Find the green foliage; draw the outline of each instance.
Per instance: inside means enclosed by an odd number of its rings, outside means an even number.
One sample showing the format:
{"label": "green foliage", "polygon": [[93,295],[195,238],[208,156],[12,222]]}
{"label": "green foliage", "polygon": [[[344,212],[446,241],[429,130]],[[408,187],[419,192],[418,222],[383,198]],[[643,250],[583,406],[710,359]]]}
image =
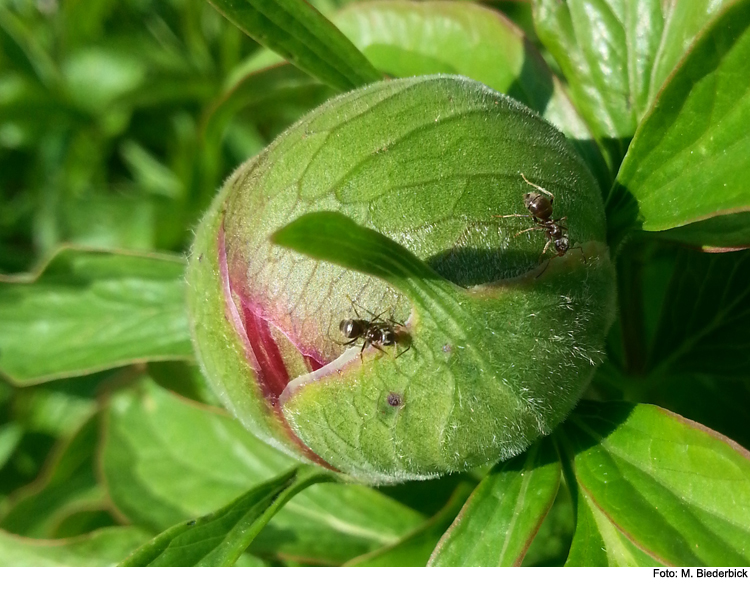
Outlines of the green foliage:
{"label": "green foliage", "polygon": [[[114,395],[106,409],[106,433],[102,453],[102,469],[109,493],[119,513],[135,524],[155,532],[163,531],[183,520],[203,516],[238,498],[253,486],[285,473],[298,465],[295,461],[259,441],[223,411],[204,407],[178,398],[147,379]],[[313,487],[296,497],[274,517],[252,545],[252,551],[260,555],[284,559],[294,559],[323,564],[340,564],[351,558],[393,543],[423,520],[422,515],[369,488],[353,485],[322,485]]]}
{"label": "green foliage", "polygon": [[209,0],[217,9],[242,30],[265,46],[277,52],[304,71],[339,90],[347,90],[380,79],[377,71],[354,47],[351,42],[313,7],[302,0],[276,0],[269,2],[262,0]]}
{"label": "green foliage", "polygon": [[750,366],[746,338],[750,332],[750,285],[746,282],[750,275],[750,254],[743,252],[724,255],[701,255],[687,252],[679,255],[665,298],[669,310],[663,313],[656,333],[651,360],[655,373],[671,370],[684,372],[716,374],[723,376],[746,376]]}
{"label": "green foliage", "polygon": [[[0,522],[0,528],[15,534],[29,537],[44,538],[49,536],[54,538],[70,536],[72,519],[81,524],[84,514],[87,522],[96,522],[95,517],[105,515],[103,525],[111,525],[111,519],[106,518],[106,492],[96,479],[95,464],[98,432],[97,419],[93,418],[86,421],[52,458],[47,471],[36,483],[17,493]],[[88,531],[83,530],[72,532],[72,536]]]}
{"label": "green foliage", "polygon": [[527,105],[563,132],[587,161],[590,168],[600,181],[603,191],[608,191],[611,179],[601,154],[586,123],[575,109],[562,84],[543,59],[538,50],[513,23],[500,13],[476,4],[452,2],[419,2],[381,1],[376,3],[352,4],[332,17],[333,21],[376,67],[394,77],[405,77],[438,73],[459,74],[470,77]]}
{"label": "green foliage", "polygon": [[[503,565],[749,565],[750,559],[750,375],[748,371],[748,256],[750,233],[748,96],[750,36],[750,0],[540,0],[494,3],[318,0],[269,0],[38,2],[11,0],[0,3],[0,565],[87,566],[126,564]],[[448,383],[439,371],[410,366],[444,333],[468,332],[479,351],[504,350],[501,361],[547,373],[538,345],[568,337],[569,319],[554,320],[545,300],[585,286],[575,272],[594,271],[606,237],[617,274],[619,316],[607,340],[605,360],[567,421],[514,459],[440,479],[376,488],[353,483],[350,476],[299,465],[305,450],[275,437],[290,432],[286,416],[317,451],[356,457],[380,434],[408,447],[419,442],[419,423],[391,436],[392,410],[363,388],[389,381],[394,361],[410,385],[423,385],[435,410]],[[308,362],[283,350],[301,337],[325,337],[324,363],[344,352],[337,323],[368,310],[407,324],[414,341],[405,354],[353,349],[334,403],[317,383],[289,385],[309,396],[270,413],[264,403],[221,409],[230,399],[198,377],[184,302],[185,256],[195,228],[221,182],[247,158],[260,155],[245,171],[266,176],[260,197],[278,196],[279,215],[259,210],[234,235],[257,247],[277,234],[273,254],[310,277],[315,269],[349,277],[336,291],[253,273],[274,291],[307,291],[314,305],[299,316],[299,336],[277,337],[292,379],[309,372]],[[223,379],[225,392],[259,393],[231,321],[224,321],[217,241],[221,220],[217,217],[194,249],[189,285],[215,283],[201,298],[223,314],[218,326],[208,316],[195,326],[225,348],[198,355],[204,366],[243,366],[245,376]],[[585,264],[577,250],[552,261],[536,280],[544,232],[516,235],[525,219],[494,219],[495,214],[526,214],[519,171],[555,194],[554,217],[567,216],[571,239],[584,244]],[[465,111],[460,93],[441,103],[439,91],[398,78],[441,74],[470,77],[540,113],[518,128],[494,128],[484,112]],[[480,284],[499,279],[509,287],[533,278],[518,299],[538,321],[517,318],[518,342],[492,344],[480,331],[491,306],[472,306]],[[383,78],[397,79],[368,89],[395,89],[391,112],[365,90],[355,103],[341,97],[308,117],[338,91],[358,89]],[[583,195],[608,217],[591,217],[570,198]],[[540,151],[550,128],[542,118],[561,130],[554,151]],[[575,402],[588,377],[573,391],[555,380],[559,399]],[[492,412],[472,417],[476,434],[495,422]],[[468,449],[474,434],[454,435],[450,450]],[[539,141],[529,151],[516,143],[528,133]],[[422,324],[419,332],[408,317],[413,304]],[[493,387],[476,407],[502,392]],[[461,300],[462,319],[449,304]],[[262,159],[273,154],[273,174]]]}
{"label": "green foliage", "polygon": [[[622,219],[632,212],[633,202],[637,202],[637,226],[648,231],[671,230],[668,237],[706,247],[746,246],[750,229],[746,212],[741,224],[742,233],[725,236],[722,225],[703,226],[699,222],[721,216],[726,222],[728,214],[748,211],[749,196],[747,172],[750,168],[750,71],[750,4],[735,1],[717,16],[694,44],[686,57],[670,76],[639,128],[621,168],[610,200],[611,224],[615,232],[623,223]],[[683,237],[678,229],[692,223],[689,234]]]}
{"label": "green foliage", "polygon": [[63,248],[36,276],[7,278],[0,288],[0,316],[7,321],[0,332],[0,371],[17,384],[24,385],[62,377],[84,374],[141,361],[186,358],[192,356],[184,313],[183,261],[179,258],[81,250]]}
{"label": "green foliage", "polygon": [[308,467],[295,468],[281,476],[259,484],[226,506],[206,516],[179,524],[169,529],[141,547],[124,561],[121,566],[233,566],[271,517],[296,493],[319,481],[329,481],[334,478],[331,474]]}
{"label": "green foliage", "polygon": [[435,549],[430,561],[430,566],[519,566],[556,496],[560,482],[561,466],[554,446],[549,438],[545,438],[527,450],[525,454],[497,466],[483,480]]}
{"label": "green foliage", "polygon": [[408,567],[425,566],[438,541],[458,513],[462,505],[471,492],[471,486],[461,482],[443,508],[432,517],[398,542],[371,553],[351,560],[346,566],[370,567],[379,566]]}
{"label": "green foliage", "polygon": [[130,527],[113,527],[96,531],[80,537],[56,541],[33,541],[0,531],[0,558],[2,566],[114,566],[147,539],[148,534],[138,529]]}
{"label": "green foliage", "polygon": [[[602,404],[586,403],[579,408],[560,434],[562,442],[570,457],[578,488],[579,513],[583,499],[592,513],[584,529],[589,535],[579,549],[590,551],[593,532],[598,530],[605,544],[615,541],[620,543],[612,548],[605,547],[610,564],[631,565],[645,554],[663,564],[683,566],[747,565],[750,540],[750,454],[735,443],[695,423],[650,405]],[[590,563],[590,553],[576,552],[578,537],[574,541],[571,552],[576,562]]]}

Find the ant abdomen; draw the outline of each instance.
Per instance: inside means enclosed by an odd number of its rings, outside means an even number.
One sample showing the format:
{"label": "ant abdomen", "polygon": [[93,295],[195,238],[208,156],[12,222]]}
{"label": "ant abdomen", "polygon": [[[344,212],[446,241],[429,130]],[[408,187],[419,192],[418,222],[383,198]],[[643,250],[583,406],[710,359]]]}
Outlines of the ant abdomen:
{"label": "ant abdomen", "polygon": [[358,319],[345,319],[340,322],[339,327],[340,330],[345,337],[349,339],[356,339],[363,336],[367,328],[367,321]]}

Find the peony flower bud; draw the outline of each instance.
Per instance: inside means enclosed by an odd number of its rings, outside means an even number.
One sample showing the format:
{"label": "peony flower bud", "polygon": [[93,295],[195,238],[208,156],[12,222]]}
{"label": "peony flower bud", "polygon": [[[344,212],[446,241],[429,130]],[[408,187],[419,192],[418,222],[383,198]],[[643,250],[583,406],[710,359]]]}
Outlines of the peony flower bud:
{"label": "peony flower bud", "polygon": [[[194,341],[205,373],[226,406],[257,436],[296,457],[333,468],[370,483],[395,482],[463,470],[514,456],[565,419],[602,358],[604,339],[614,315],[614,274],[605,242],[605,217],[597,184],[580,157],[555,128],[521,104],[469,79],[451,76],[430,76],[381,82],[334,98],[296,123],[261,154],[242,165],[226,182],[197,232],[188,270],[189,296]],[[545,203],[532,219],[528,193]],[[331,211],[337,216],[302,216]]]}

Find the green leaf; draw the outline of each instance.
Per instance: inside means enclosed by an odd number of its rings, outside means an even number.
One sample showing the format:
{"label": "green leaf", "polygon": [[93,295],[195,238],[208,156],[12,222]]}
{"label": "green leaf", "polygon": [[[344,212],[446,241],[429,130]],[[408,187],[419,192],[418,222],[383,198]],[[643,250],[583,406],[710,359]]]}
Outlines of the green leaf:
{"label": "green leaf", "polygon": [[[175,202],[167,201],[162,197],[148,194],[146,190],[135,187],[125,192],[112,192],[100,191],[65,197],[50,214],[50,223],[54,225],[57,241],[70,243],[78,247],[119,250],[150,251],[159,246],[170,245],[169,239],[174,237],[174,228],[178,221],[178,207]],[[164,221],[169,216],[175,220]],[[178,234],[184,233],[181,227]]]}
{"label": "green leaf", "polygon": [[95,46],[89,46],[70,53],[65,59],[62,70],[67,96],[73,104],[84,111],[106,117],[117,109],[115,102],[123,99],[141,86],[146,78],[146,64],[135,57],[129,51],[116,51]]}
{"label": "green leaf", "polygon": [[210,388],[205,378],[196,364],[184,361],[166,361],[162,362],[149,362],[148,367],[149,376],[162,387],[178,395],[212,406],[221,407],[221,403],[215,394]]}
{"label": "green leaf", "polygon": [[712,253],[720,253],[749,248],[750,228],[750,212],[737,212],[724,215],[718,215],[711,218],[671,229],[658,232],[653,232],[656,238],[674,241],[699,247],[702,251]]}
{"label": "green leaf", "polygon": [[398,243],[372,229],[358,225],[347,216],[331,211],[303,215],[271,236],[271,241],[280,246],[289,248],[316,259],[329,261],[341,266],[383,279],[413,299],[424,299],[426,303],[433,300],[451,299],[446,295],[453,291],[453,286]]}
{"label": "green leaf", "polygon": [[345,566],[372,567],[380,566],[387,567],[415,567],[427,565],[429,558],[440,538],[454,520],[471,492],[472,488],[470,484],[460,483],[449,500],[440,511],[397,543],[391,545],[366,555],[351,560]]}
{"label": "green leaf", "polygon": [[656,380],[653,376],[646,379],[647,389],[642,393],[629,391],[630,397],[657,405],[708,427],[736,441],[746,449],[750,449],[750,378],[723,378],[715,376],[693,374],[675,375]]}
{"label": "green leaf", "polygon": [[378,72],[344,35],[314,8],[301,0],[209,0],[215,7],[240,29],[260,43],[279,54],[301,69],[338,90],[349,90],[380,79]]}
{"label": "green leaf", "polygon": [[560,66],[569,84],[572,98],[607,153],[611,168],[616,171],[641,120],[652,104],[664,81],[682,57],[695,36],[705,24],[728,1],[694,0],[687,2],[664,2],[660,0],[642,0],[623,2],[616,0],[533,0],[534,20],[538,35]]}
{"label": "green leaf", "polygon": [[99,530],[84,536],[56,541],[41,541],[15,536],[0,530],[0,566],[114,566],[147,539],[149,535],[140,529],[129,527],[114,527]]}
{"label": "green leaf", "polygon": [[18,423],[10,422],[0,425],[0,469],[5,465],[12,455],[15,449],[19,443],[23,435],[23,429]]}
{"label": "green leaf", "polygon": [[191,358],[192,352],[184,303],[184,261],[173,257],[63,248],[35,275],[0,278],[0,317],[5,321],[0,330],[0,371],[17,384],[31,384],[51,379],[79,375],[142,361]]}
{"label": "green leaf", "polygon": [[555,498],[560,483],[561,467],[554,445],[550,439],[544,439],[533,446],[524,454],[498,465],[483,479],[450,528],[441,539],[430,559],[430,566],[520,566],[527,551]]}
{"label": "green leaf", "polygon": [[231,119],[239,110],[255,107],[261,103],[275,98],[291,91],[301,91],[309,93],[322,86],[307,74],[289,64],[276,62],[268,65],[260,63],[258,59],[252,59],[242,64],[228,76],[222,92],[211,105],[204,116],[202,124],[204,136],[210,139],[221,135]]}
{"label": "green leaf", "polygon": [[[572,464],[579,491],[579,523],[585,523],[571,550],[571,558],[578,563],[604,563],[604,555],[593,551],[596,532],[600,534],[603,543],[617,549],[607,554],[608,562],[654,564],[636,552],[640,550],[661,564],[684,566],[746,566],[750,560],[750,454],[732,441],[696,423],[651,405],[583,402],[559,435]],[[582,498],[586,499],[592,511],[587,520]],[[605,519],[613,526],[614,532],[603,523]]]}
{"label": "green leaf", "polygon": [[520,101],[543,116],[563,132],[585,158],[599,179],[604,191],[608,191],[612,178],[585,122],[578,113],[565,92],[560,81],[551,71],[538,51],[520,29],[499,12],[480,5],[463,2],[418,3],[396,0],[351,5],[333,16],[332,20],[378,69],[393,76],[402,77],[441,73],[460,74],[481,82]]}
{"label": "green leaf", "polygon": [[552,54],[567,79],[574,102],[586,119],[608,155],[610,169],[616,171],[641,116],[647,108],[651,70],[657,51],[664,20],[662,0],[647,0],[631,2],[620,2],[613,0],[534,0],[533,5],[536,31],[544,45]]}
{"label": "green leaf", "polygon": [[103,528],[118,525],[118,521],[114,517],[109,509],[109,502],[104,502],[98,507],[93,507],[83,506],[77,509],[72,507],[68,510],[66,515],[61,518],[54,529],[52,537],[56,539],[76,537]]}
{"label": "green leaf", "polygon": [[221,509],[198,519],[180,523],[154,538],[122,562],[121,566],[233,566],[274,514],[296,494],[312,484],[324,481],[335,481],[334,476],[330,472],[310,467],[300,467],[259,485]]}
{"label": "green leaf", "polygon": [[649,104],[652,104],[662,85],[689,49],[695,38],[718,13],[727,6],[732,4],[734,0],[691,0],[687,2],[671,1],[662,5],[666,18],[655,61],[651,74]]}
{"label": "green leaf", "polygon": [[57,536],[57,527],[72,513],[83,509],[102,508],[106,506],[106,493],[97,480],[95,466],[96,449],[98,440],[98,421],[95,416],[82,425],[78,432],[55,452],[47,463],[47,470],[35,483],[28,486],[15,495],[10,506],[0,520],[0,528],[19,535],[36,538],[50,538]]}
{"label": "green leaf", "polygon": [[[161,531],[181,521],[204,515],[223,506],[254,486],[294,467],[295,461],[251,435],[236,421],[217,409],[209,409],[178,398],[147,380],[132,388],[114,395],[107,410],[106,436],[102,457],[103,470],[113,502],[124,515],[135,523],[155,531]],[[300,560],[324,564],[339,564],[353,557],[394,542],[421,522],[422,516],[369,488],[355,485],[321,485],[312,487],[296,497],[277,514],[252,545],[253,553],[278,558]]]}
{"label": "green leaf", "polygon": [[559,567],[563,566],[569,554],[571,544],[575,529],[575,514],[570,491],[565,482],[559,488],[553,505],[542,523],[523,560],[523,567]]}
{"label": "green leaf", "polygon": [[112,380],[114,374],[109,371],[77,377],[62,379],[28,387],[16,388],[14,400],[16,419],[22,422],[26,432],[42,433],[58,438],[67,439],[80,430],[83,423],[93,415],[97,409],[96,399],[105,383]]}
{"label": "green leaf", "polygon": [[668,290],[650,361],[653,373],[675,372],[704,373],[734,376],[747,376],[750,369],[750,351],[748,341],[750,334],[750,254],[745,252],[713,255],[685,252],[679,256]]}
{"label": "green leaf", "polygon": [[182,185],[178,176],[168,167],[161,162],[145,148],[133,140],[126,140],[120,147],[120,153],[124,161],[130,170],[133,177],[142,188],[150,193],[175,200],[179,198],[183,192]]}
{"label": "green leaf", "polygon": [[[711,247],[740,247],[750,245],[750,236],[747,215],[736,225],[731,214],[750,211],[750,116],[750,0],[738,0],[721,12],[698,38],[684,59],[666,83],[636,134],[607,205],[612,233],[615,238],[631,228],[653,231],[670,230],[669,238]],[[683,237],[679,228],[692,224]],[[723,218],[711,225],[706,221],[719,216]]]}
{"label": "green leaf", "polygon": [[7,56],[15,67],[30,74],[45,86],[52,88],[59,82],[59,73],[52,59],[27,25],[22,18],[6,7],[8,5],[1,5],[0,10],[0,46],[3,50],[3,57]]}
{"label": "green leaf", "polygon": [[[271,102],[277,107],[284,102],[290,93],[301,93],[307,98],[319,98],[319,103],[323,102],[330,90],[305,73],[287,63],[264,64],[254,57],[239,66],[234,72],[229,75],[223,91],[209,107],[202,118],[201,127],[202,151],[200,164],[202,183],[195,196],[195,202],[205,209],[205,201],[215,190],[217,184],[225,173],[223,140],[236,128],[236,115],[241,112],[257,112],[264,102]],[[264,127],[270,125],[271,115],[261,109],[261,123]],[[254,154],[245,152],[242,156],[243,161]],[[277,111],[284,113],[289,110],[281,108]]]}
{"label": "green leaf", "polygon": [[586,493],[581,493],[578,500],[577,525],[566,566],[583,566],[587,567],[598,566],[625,567],[662,566],[663,564],[650,556],[630,541],[626,535],[615,526],[602,511],[594,505]]}

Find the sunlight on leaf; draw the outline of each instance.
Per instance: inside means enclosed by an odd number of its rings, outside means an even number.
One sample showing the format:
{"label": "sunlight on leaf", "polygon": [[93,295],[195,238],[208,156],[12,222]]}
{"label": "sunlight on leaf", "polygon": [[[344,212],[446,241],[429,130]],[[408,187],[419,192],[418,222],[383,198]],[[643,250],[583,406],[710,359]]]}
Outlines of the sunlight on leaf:
{"label": "sunlight on leaf", "polygon": [[497,466],[481,482],[450,528],[442,538],[430,560],[430,566],[520,566],[525,554],[554,500],[560,483],[561,466],[551,439],[545,439],[531,447],[526,453]]}
{"label": "sunlight on leaf", "polygon": [[574,536],[566,566],[599,566],[622,567],[662,566],[662,563],[654,559],[636,545],[608,519],[606,515],[593,504],[587,494],[582,492],[579,496],[576,531]]}
{"label": "sunlight on leaf", "polygon": [[604,192],[608,191],[612,179],[588,128],[567,95],[560,80],[553,74],[536,48],[516,25],[499,12],[481,5],[463,2],[410,2],[399,0],[390,0],[374,3],[352,4],[333,16],[332,20],[378,69],[392,76],[404,77],[440,73],[449,73],[467,76],[518,100],[539,113],[564,133],[585,159],[599,180]]}
{"label": "sunlight on leaf", "polygon": [[36,275],[0,277],[0,317],[4,322],[0,330],[0,371],[17,384],[29,384],[51,379],[78,375],[143,361],[192,358],[192,354],[184,300],[184,261],[178,257],[62,248]]}
{"label": "sunlight on leaf", "polygon": [[[647,231],[670,230],[669,238],[711,247],[750,246],[746,215],[742,227],[734,225],[731,215],[750,211],[750,55],[750,0],[739,0],[722,12],[698,38],[656,99],[653,107],[639,128],[622,166],[607,205],[612,236],[616,239],[630,227]],[[679,228],[723,215],[725,225],[701,226],[699,236],[691,229],[682,237]]]}
{"label": "sunlight on leaf", "polygon": [[574,541],[570,556],[581,563],[602,563],[605,554],[583,554],[580,549],[590,550],[595,547],[597,530],[601,536],[600,541],[612,543],[617,551],[609,552],[606,558],[617,563],[645,563],[636,556],[628,560],[622,557],[641,549],[662,564],[682,566],[748,565],[750,561],[750,454],[735,443],[709,429],[655,406],[618,403],[583,402],[562,429],[561,441],[572,462],[572,469],[580,491],[579,513],[582,505],[580,498],[586,498],[592,510],[583,535]]}
{"label": "sunlight on leaf", "polygon": [[315,483],[336,480],[331,473],[310,467],[300,467],[259,485],[226,506],[209,515],[174,526],[147,543],[122,562],[121,566],[233,566],[256,536],[278,510],[297,493]]}
{"label": "sunlight on leaf", "polygon": [[16,536],[0,530],[0,566],[46,567],[51,566],[65,566],[69,567],[86,566],[114,566],[124,557],[128,555],[141,544],[149,538],[149,534],[133,527],[113,527],[99,530],[87,535],[74,538],[54,541],[39,541]]}
{"label": "sunlight on leaf", "polygon": [[301,69],[338,90],[348,90],[377,80],[381,77],[375,69],[344,35],[314,8],[302,0],[208,0],[218,10],[243,31],[270,49],[278,53]]}

